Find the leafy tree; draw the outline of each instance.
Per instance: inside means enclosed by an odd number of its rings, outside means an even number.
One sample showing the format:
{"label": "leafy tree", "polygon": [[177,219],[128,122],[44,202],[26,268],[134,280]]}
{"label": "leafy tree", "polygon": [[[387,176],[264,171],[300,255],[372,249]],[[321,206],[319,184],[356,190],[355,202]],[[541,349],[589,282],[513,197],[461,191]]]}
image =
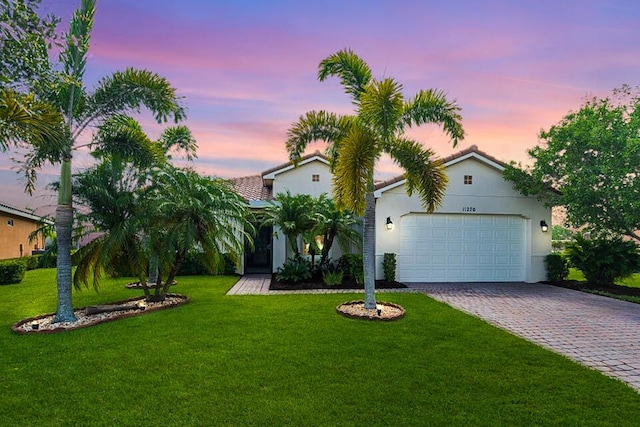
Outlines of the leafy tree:
{"label": "leafy tree", "polygon": [[311,111],[302,116],[293,124],[288,133],[287,148],[293,163],[298,161],[309,143],[319,140],[329,142],[328,150],[334,172],[333,193],[337,207],[341,209],[347,208],[359,215],[364,215],[363,252],[365,275],[365,308],[375,310],[375,222],[374,167],[376,162],[384,152],[405,170],[407,194],[417,193],[427,211],[431,212],[440,204],[446,188],[447,179],[440,161],[436,160],[433,152],[405,135],[405,129],[428,123],[440,124],[446,134],[452,138],[454,146],[464,137],[459,107],[453,102],[448,101],[444,93],[437,90],[421,90],[412,99],[406,99],[402,93],[402,85],[392,78],[374,79],[368,65],[351,50],[345,49],[327,57],[319,65],[318,77],[321,82],[332,76],[339,77],[346,93],[350,96],[355,109],[353,115],[339,115],[324,111]]}
{"label": "leafy tree", "polygon": [[61,148],[45,143],[33,143],[21,166],[27,180],[27,190],[33,191],[38,169],[47,163],[62,165],[55,222],[58,241],[57,278],[58,300],[55,322],[76,320],[72,310],[71,242],[73,217],[71,177],[71,163],[74,152],[82,148],[97,149],[102,148],[99,141],[82,144],[79,137],[86,128],[99,124],[116,115],[139,111],[143,106],[151,111],[158,122],[164,122],[171,118],[177,121],[184,118],[185,114],[173,87],[162,77],[149,71],[129,68],[115,73],[102,79],[94,90],[90,91],[83,86],[83,80],[95,7],[95,0],[82,0],[80,7],[72,17],[64,48],[59,55],[63,72],[54,74],[37,89],[39,98],[54,105],[64,117],[66,137]]}
{"label": "leafy tree", "polygon": [[637,231],[640,227],[640,149],[640,96],[628,86],[615,90],[612,97],[588,99],[578,111],[568,113],[559,123],[539,134],[543,144],[527,151],[534,162],[533,166],[524,168],[520,165],[512,164],[505,172],[505,177],[514,182],[515,187],[526,195],[536,195],[550,206],[565,206],[567,213],[567,223],[573,227],[578,228],[586,225],[593,235],[626,235],[640,242],[640,236]]}
{"label": "leafy tree", "polygon": [[56,41],[55,29],[60,19],[50,15],[41,19],[36,12],[41,0],[0,0],[0,153],[12,146],[20,146],[35,141],[42,144],[46,142],[50,144],[63,138],[62,125],[62,116],[54,107],[37,99],[33,93],[34,88],[50,73],[47,47]]}
{"label": "leafy tree", "polygon": [[50,74],[48,47],[59,44],[56,29],[60,19],[50,14],[43,18],[38,15],[37,10],[41,2],[40,0],[0,0],[0,88],[11,89],[21,91],[32,92],[35,86],[43,81],[43,77]]}
{"label": "leafy tree", "polygon": [[552,240],[569,240],[573,237],[573,232],[570,230],[558,225],[553,225],[552,228]]}

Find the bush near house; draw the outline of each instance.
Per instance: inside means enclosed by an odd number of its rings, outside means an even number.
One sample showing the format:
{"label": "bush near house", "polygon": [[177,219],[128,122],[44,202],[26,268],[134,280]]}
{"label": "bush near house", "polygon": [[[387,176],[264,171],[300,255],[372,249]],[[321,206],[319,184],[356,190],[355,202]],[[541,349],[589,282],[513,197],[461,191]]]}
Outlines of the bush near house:
{"label": "bush near house", "polygon": [[341,270],[344,271],[346,276],[355,280],[359,284],[364,283],[364,273],[363,256],[360,254],[343,254],[338,260],[338,265]]}
{"label": "bush near house", "polygon": [[396,253],[384,253],[383,258],[383,269],[384,277],[386,282],[390,283],[395,281],[396,273]]}
{"label": "bush near house", "polygon": [[567,259],[561,254],[557,253],[551,253],[545,257],[544,261],[547,273],[547,278],[550,283],[555,284],[561,283],[568,277],[569,273],[569,263]]}
{"label": "bush near house", "polygon": [[27,261],[20,259],[12,259],[10,260],[6,260],[0,261],[0,285],[20,283],[23,279],[27,268]]}
{"label": "bush near house", "polygon": [[277,269],[276,276],[276,280],[291,283],[296,283],[312,277],[312,275],[310,267],[306,260],[301,257],[297,257],[288,260],[287,262]]}
{"label": "bush near house", "polygon": [[568,245],[566,251],[570,264],[581,271],[588,282],[599,285],[606,285],[613,284],[616,280],[629,277],[634,273],[640,270],[640,256],[636,244],[631,241],[624,241],[620,238],[608,239],[599,239],[589,240],[577,235],[574,242]]}

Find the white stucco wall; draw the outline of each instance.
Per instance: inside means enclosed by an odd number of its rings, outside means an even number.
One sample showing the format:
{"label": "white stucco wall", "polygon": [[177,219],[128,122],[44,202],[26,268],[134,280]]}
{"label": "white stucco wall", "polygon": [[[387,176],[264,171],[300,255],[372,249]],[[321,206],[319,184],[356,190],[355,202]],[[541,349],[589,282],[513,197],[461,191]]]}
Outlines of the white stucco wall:
{"label": "white stucco wall", "polygon": [[[331,190],[332,176],[328,164],[324,161],[319,159],[312,159],[294,168],[287,168],[272,174],[273,178],[273,194],[283,193],[288,190],[292,195],[299,194],[307,194],[313,197],[317,197],[324,193],[331,197]],[[273,272],[283,265],[291,254],[283,234],[278,230],[274,230],[277,234],[273,240],[272,255],[273,253]],[[335,243],[336,248],[332,248],[333,255],[339,254],[339,249]],[[313,174],[319,175],[319,181],[312,181]]]}
{"label": "white stucco wall", "polygon": [[[546,279],[546,271],[544,265],[544,257],[551,252],[551,232],[542,233],[539,222],[544,219],[551,227],[551,211],[533,197],[525,197],[513,189],[512,185],[504,180],[500,170],[474,157],[461,161],[455,162],[447,167],[446,172],[449,179],[449,185],[442,204],[435,213],[474,215],[478,214],[515,215],[525,218],[526,282],[538,282]],[[400,235],[401,217],[411,213],[425,212],[417,195],[407,196],[404,184],[377,193],[376,210],[376,277],[382,279],[382,258],[384,253],[389,252],[398,254],[400,250]],[[472,175],[473,185],[464,185],[464,175]],[[390,216],[395,227],[387,231],[385,221]]]}

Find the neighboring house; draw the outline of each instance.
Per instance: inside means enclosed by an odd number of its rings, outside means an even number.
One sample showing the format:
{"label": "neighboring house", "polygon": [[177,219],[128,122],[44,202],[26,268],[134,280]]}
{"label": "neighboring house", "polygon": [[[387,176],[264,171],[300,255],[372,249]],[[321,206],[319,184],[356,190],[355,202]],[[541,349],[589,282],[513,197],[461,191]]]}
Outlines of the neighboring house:
{"label": "neighboring house", "polygon": [[33,251],[38,251],[44,249],[45,243],[43,236],[39,236],[36,241],[29,243],[29,235],[36,230],[37,230],[44,219],[37,215],[0,203],[0,259],[14,258],[31,255]]}
{"label": "neighboring house", "polygon": [[[376,278],[382,278],[382,260],[384,253],[397,253],[397,280],[404,282],[490,282],[513,281],[536,282],[547,279],[543,258],[551,252],[551,232],[542,230],[541,223],[551,226],[551,211],[534,197],[525,197],[515,190],[511,184],[502,178],[506,164],[472,146],[443,160],[449,182],[442,204],[433,214],[426,214],[417,195],[407,196],[405,189],[405,181],[402,176],[376,184]],[[322,193],[331,194],[332,177],[327,158],[317,152],[303,157],[297,168],[288,163],[266,171],[261,175],[234,179],[236,189],[248,202],[250,207],[259,212],[277,193],[289,190],[293,194],[307,193],[315,197]],[[286,261],[288,255],[283,235],[272,237],[273,230],[263,228],[256,240],[256,251],[245,255],[244,272],[273,272]]]}

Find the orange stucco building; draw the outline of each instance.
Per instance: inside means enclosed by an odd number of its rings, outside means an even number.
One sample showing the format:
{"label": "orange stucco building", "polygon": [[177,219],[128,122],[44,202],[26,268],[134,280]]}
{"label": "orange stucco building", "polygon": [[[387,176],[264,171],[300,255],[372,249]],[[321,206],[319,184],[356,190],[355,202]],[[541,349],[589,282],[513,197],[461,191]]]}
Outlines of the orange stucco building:
{"label": "orange stucco building", "polygon": [[37,241],[29,243],[29,234],[36,230],[43,219],[37,215],[0,203],[0,259],[14,258],[31,255],[33,250],[40,250],[44,249],[45,244],[43,236],[39,236]]}

